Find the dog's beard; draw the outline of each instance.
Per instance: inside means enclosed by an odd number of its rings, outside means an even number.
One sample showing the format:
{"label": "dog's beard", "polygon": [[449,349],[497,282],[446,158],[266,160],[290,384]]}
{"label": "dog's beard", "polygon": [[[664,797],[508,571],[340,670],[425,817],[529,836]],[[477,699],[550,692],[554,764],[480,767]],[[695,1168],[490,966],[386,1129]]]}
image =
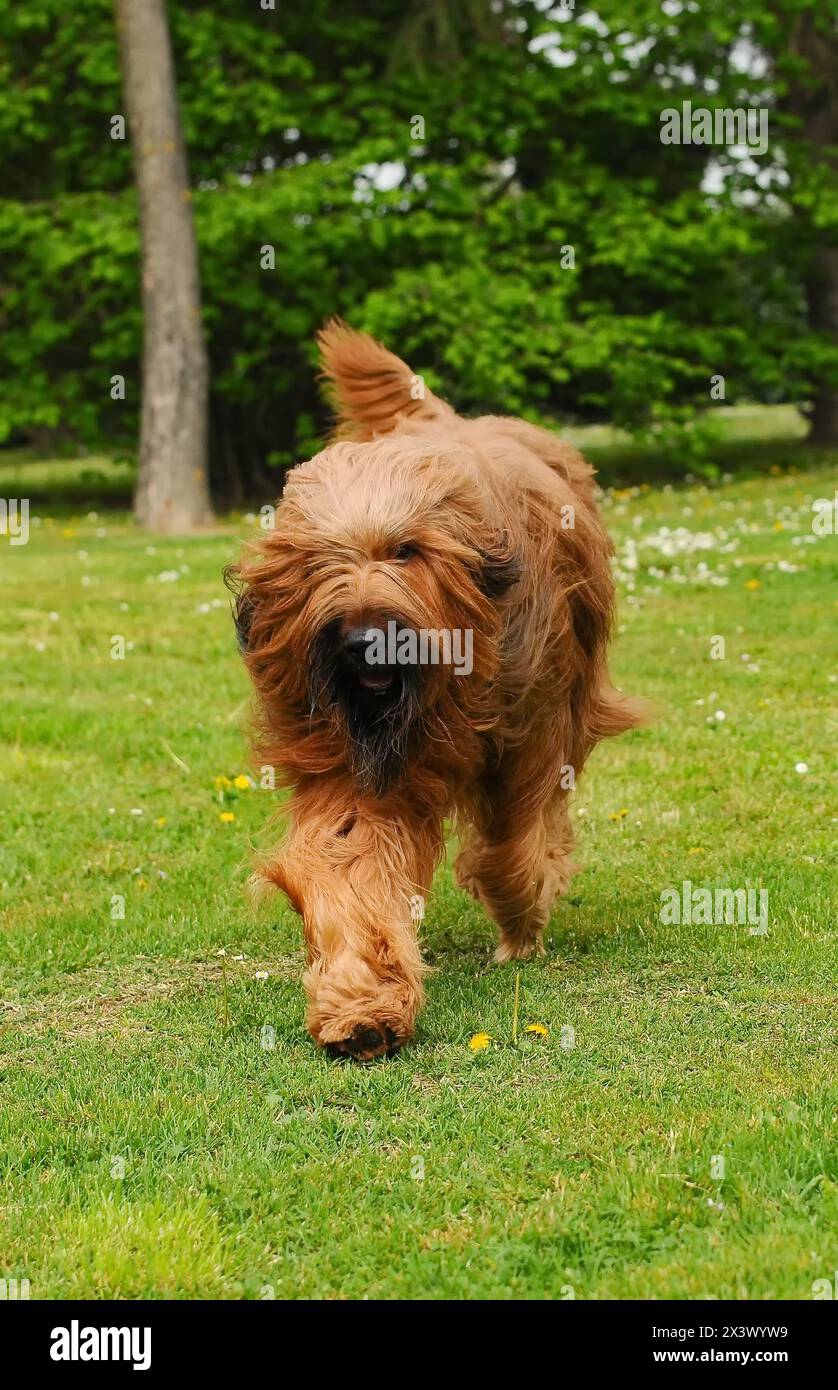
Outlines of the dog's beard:
{"label": "dog's beard", "polygon": [[400,779],[405,769],[411,732],[420,710],[419,673],[416,667],[400,665],[385,672],[393,678],[385,686],[380,667],[370,666],[369,677],[362,682],[361,676],[347,664],[340,650],[339,623],[332,623],[313,642],[309,668],[310,712],[320,711],[330,718],[340,718],[347,732],[352,775],[360,790],[381,796]]}

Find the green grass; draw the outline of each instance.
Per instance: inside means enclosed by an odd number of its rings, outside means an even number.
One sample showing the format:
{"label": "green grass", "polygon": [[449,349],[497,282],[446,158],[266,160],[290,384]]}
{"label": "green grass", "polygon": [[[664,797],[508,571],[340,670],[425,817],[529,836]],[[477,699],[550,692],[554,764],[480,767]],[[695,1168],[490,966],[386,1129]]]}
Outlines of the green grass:
{"label": "green grass", "polygon": [[[257,916],[241,892],[253,847],[263,842],[272,794],[251,789],[220,805],[214,779],[246,772],[246,677],[237,656],[220,571],[251,526],[240,517],[193,539],[149,541],[122,515],[40,518],[27,545],[0,549],[2,860],[0,956],[0,1277],[30,1278],[32,1297],[441,1298],[807,1297],[838,1265],[835,1136],[836,903],[834,771],[838,536],[811,538],[811,499],[833,494],[835,471],[812,471],[800,452],[800,470],[716,487],[608,494],[607,517],[619,549],[621,612],[613,665],[621,685],[658,702],[653,726],[598,749],[574,797],[582,870],[551,923],[547,958],[521,968],[520,1026],[543,1022],[550,1038],[511,1045],[515,969],[491,967],[492,926],[441,870],[422,934],[433,973],[416,1043],[393,1061],[367,1068],[331,1063],[304,1032],[299,924],[281,900]],[[769,935],[742,927],[661,924],[660,891],[688,879],[697,885],[768,889]],[[494,1041],[475,1056],[468,1039],[484,1029]],[[131,644],[124,661],[110,659],[114,634]],[[710,660],[712,636],[726,638],[725,660]],[[111,920],[112,898],[125,898],[125,920]],[[275,1047],[262,1046],[265,1023],[275,1030]],[[661,527],[685,529],[669,547]]]}

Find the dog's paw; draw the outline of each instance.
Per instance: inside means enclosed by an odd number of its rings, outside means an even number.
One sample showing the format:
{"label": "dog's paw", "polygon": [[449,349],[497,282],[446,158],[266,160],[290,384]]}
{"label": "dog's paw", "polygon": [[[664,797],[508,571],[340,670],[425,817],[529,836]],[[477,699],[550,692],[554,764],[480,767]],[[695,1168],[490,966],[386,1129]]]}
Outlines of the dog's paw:
{"label": "dog's paw", "polygon": [[421,976],[377,976],[367,961],[347,954],[332,963],[327,971],[315,965],[305,976],[308,999],[306,1023],[315,1043],[333,1055],[365,1062],[394,1053],[412,1037],[417,1010],[422,1001]]}
{"label": "dog's paw", "polygon": [[504,964],[514,960],[525,960],[546,954],[540,935],[535,937],[504,937],[498,945],[494,953],[494,961],[499,964]]}
{"label": "dog's paw", "polygon": [[362,1062],[371,1061],[382,1056],[392,1056],[398,1051],[405,1039],[399,1037],[388,1024],[371,1025],[357,1024],[350,1036],[342,1039],[325,1042],[324,1049],[331,1056],[340,1058],[345,1057]]}

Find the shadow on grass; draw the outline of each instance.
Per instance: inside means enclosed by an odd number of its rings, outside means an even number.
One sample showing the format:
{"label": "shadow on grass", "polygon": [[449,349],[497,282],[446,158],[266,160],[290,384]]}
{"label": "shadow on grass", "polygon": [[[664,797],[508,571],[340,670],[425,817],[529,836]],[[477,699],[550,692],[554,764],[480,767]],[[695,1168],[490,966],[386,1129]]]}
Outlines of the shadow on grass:
{"label": "shadow on grass", "polygon": [[102,456],[72,457],[50,457],[33,450],[19,449],[0,450],[0,495],[17,498],[28,497],[31,508],[47,508],[61,511],[126,510],[131,508],[136,475],[134,463],[128,458]]}
{"label": "shadow on grass", "polygon": [[715,448],[712,455],[704,464],[649,447],[615,445],[586,447],[584,452],[597,471],[597,480],[602,487],[627,487],[646,483],[691,486],[703,481],[712,487],[727,475],[743,481],[771,473],[785,473],[824,469],[834,466],[838,451],[821,449],[793,440],[752,440],[721,443]]}

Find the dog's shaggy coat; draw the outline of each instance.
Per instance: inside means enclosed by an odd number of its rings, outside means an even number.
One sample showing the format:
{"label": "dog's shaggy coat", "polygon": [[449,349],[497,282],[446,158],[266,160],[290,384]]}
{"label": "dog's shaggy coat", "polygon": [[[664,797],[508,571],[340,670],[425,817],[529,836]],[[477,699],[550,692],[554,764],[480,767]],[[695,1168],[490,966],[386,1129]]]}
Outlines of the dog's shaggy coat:
{"label": "dog's shaggy coat", "polygon": [[[293,789],[285,843],[259,869],[261,880],[282,888],[304,921],[309,963],[305,978],[308,1026],[317,1043],[364,1059],[392,1050],[411,1036],[423,993],[415,904],[424,897],[444,847],[444,819],[454,817],[461,838],[456,878],[486,909],[499,927],[498,962],[536,952],[555,897],[566,889],[573,870],[567,795],[596,742],[638,724],[638,708],[609,682],[605,652],[614,603],[608,539],[596,506],[592,469],[572,446],[521,420],[495,417],[465,420],[427,390],[406,364],[370,338],[334,322],[319,336],[324,370],[339,417],[334,443],[290,472],[272,529],[237,569],[237,626],[260,706],[259,756]],[[366,681],[344,657],[347,635],[396,620],[399,630],[460,630],[473,633],[473,671],[466,676],[445,665],[403,668]]]}

